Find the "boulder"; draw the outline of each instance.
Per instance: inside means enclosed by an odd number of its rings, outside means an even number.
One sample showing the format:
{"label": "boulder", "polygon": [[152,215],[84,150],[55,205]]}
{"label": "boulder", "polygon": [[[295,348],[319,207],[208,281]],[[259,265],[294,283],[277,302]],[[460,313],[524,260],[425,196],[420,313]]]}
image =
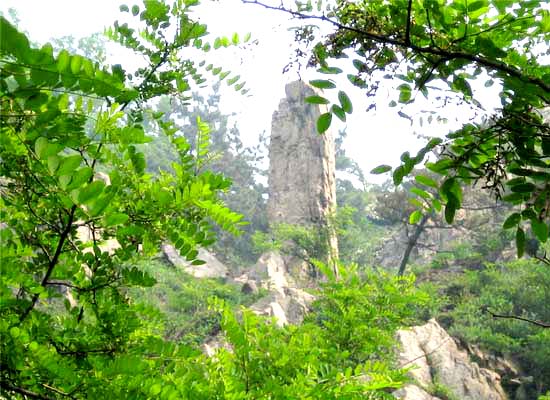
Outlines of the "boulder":
{"label": "boulder", "polygon": [[266,288],[267,290],[281,292],[292,283],[293,285],[292,279],[288,274],[285,259],[277,252],[267,252],[262,255],[257,262],[251,269],[248,274],[249,277],[261,283],[262,287]]}
{"label": "boulder", "polygon": [[[424,325],[398,331],[397,338],[400,344],[399,363],[400,367],[413,367],[409,373],[416,386],[428,393],[436,386],[444,387],[457,398],[463,400],[506,400],[507,397],[501,385],[501,376],[495,372],[481,367],[476,363],[472,361],[468,352],[458,346],[454,339],[433,319]],[[408,400],[424,399],[429,397],[416,397],[421,392],[409,388],[409,390],[395,392],[397,398]]]}
{"label": "boulder", "polygon": [[292,277],[288,274],[285,260],[278,252],[270,252],[261,256],[259,260],[249,273],[248,278],[258,280],[261,286],[271,292],[266,296],[258,301],[250,307],[257,315],[272,316],[276,318],[278,324],[283,325],[288,323],[295,324],[301,323],[315,297],[301,289],[295,287],[295,283]]}

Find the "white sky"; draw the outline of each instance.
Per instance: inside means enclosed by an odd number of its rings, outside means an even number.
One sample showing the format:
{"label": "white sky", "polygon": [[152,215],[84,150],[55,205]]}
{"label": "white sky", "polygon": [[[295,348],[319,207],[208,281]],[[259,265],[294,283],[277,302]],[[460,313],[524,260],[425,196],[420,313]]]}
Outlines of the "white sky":
{"label": "white sky", "polygon": [[[207,24],[211,34],[231,36],[234,31],[243,36],[248,32],[252,32],[252,39],[259,43],[248,50],[225,49],[211,53],[216,64],[244,77],[251,96],[237,95],[231,87],[222,91],[222,110],[227,113],[236,113],[235,119],[245,144],[254,144],[262,131],[270,132],[271,116],[284,94],[284,84],[300,78],[296,70],[283,75],[282,71],[292,55],[293,33],[287,29],[297,21],[289,21],[287,16],[252,5],[244,5],[238,0],[227,0],[215,1],[203,0],[199,13],[201,21]],[[416,139],[415,134],[439,136],[460,126],[456,121],[447,125],[411,126],[410,122],[396,115],[400,108],[387,108],[389,101],[397,96],[390,83],[381,88],[377,97],[377,111],[365,113],[366,103],[363,92],[353,87],[344,79],[337,84],[346,90],[354,104],[354,113],[348,117],[346,126],[348,135],[345,145],[348,155],[357,161],[366,173],[379,164],[398,165],[401,153],[408,150],[413,153],[425,143]],[[44,43],[51,38],[72,35],[77,38],[100,32],[120,17],[119,4],[141,4],[141,1],[127,2],[116,0],[1,0],[0,11],[6,12],[10,7],[15,8],[21,21],[20,28],[28,32],[32,40]],[[457,119],[466,120],[468,112],[464,108],[446,107],[444,116],[451,121]],[[423,106],[430,106],[428,101],[404,108],[406,114],[413,115]],[[119,62],[129,70],[127,56],[116,52],[111,62]],[[301,77],[305,80],[319,78],[313,72],[302,71]],[[484,97],[496,106],[499,102],[494,95],[489,98],[485,88]],[[370,176],[369,181],[380,182],[382,178]],[[333,123],[335,131],[344,125]],[[353,73],[351,65],[346,65],[347,70]]]}

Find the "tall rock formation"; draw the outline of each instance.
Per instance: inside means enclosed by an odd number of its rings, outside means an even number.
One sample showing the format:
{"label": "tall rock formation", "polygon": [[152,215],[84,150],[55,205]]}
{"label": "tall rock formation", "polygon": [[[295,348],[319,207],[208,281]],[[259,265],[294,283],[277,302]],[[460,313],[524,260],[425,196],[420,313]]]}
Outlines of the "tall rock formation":
{"label": "tall rock formation", "polygon": [[337,244],[335,232],[330,226],[330,215],[335,212],[336,204],[334,139],[330,130],[322,135],[317,134],[316,123],[319,116],[327,110],[317,105],[307,104],[304,98],[317,94],[314,89],[300,80],[285,85],[286,98],[282,99],[277,110],[273,115],[269,154],[270,163],[269,172],[269,198],[267,207],[269,223],[273,225],[282,223],[289,224],[296,224],[326,229],[327,235],[328,255],[313,255],[317,257],[321,256],[328,260],[337,259]]}

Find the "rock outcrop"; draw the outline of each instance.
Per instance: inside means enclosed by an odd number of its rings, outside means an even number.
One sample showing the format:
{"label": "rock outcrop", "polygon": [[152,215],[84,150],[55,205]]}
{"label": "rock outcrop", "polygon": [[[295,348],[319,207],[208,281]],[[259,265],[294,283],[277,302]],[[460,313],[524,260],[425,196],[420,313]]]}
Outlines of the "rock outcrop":
{"label": "rock outcrop", "polygon": [[282,99],[277,110],[273,115],[269,151],[269,198],[267,206],[268,220],[271,226],[282,223],[287,224],[298,224],[304,226],[314,226],[327,230],[328,254],[324,255],[327,260],[337,258],[337,244],[335,232],[330,227],[329,218],[336,208],[335,163],[334,138],[329,130],[322,135],[317,134],[316,123],[319,116],[327,110],[320,106],[306,103],[304,98],[318,94],[301,80],[285,85],[286,98]]}
{"label": "rock outcrop", "polygon": [[245,283],[243,286],[257,281],[261,287],[269,292],[267,295],[249,307],[256,314],[264,316],[274,317],[278,326],[283,326],[287,324],[300,324],[315,298],[314,296],[307,292],[296,287],[293,278],[286,272],[286,263],[283,257],[279,254],[275,252],[268,252],[260,257],[256,265],[251,269],[249,273],[235,280]]}
{"label": "rock outcrop", "polygon": [[443,398],[437,396],[438,390],[443,389],[458,399],[465,400],[506,400],[507,397],[501,385],[501,376],[495,372],[481,367],[476,363],[472,361],[470,355],[466,350],[459,347],[455,341],[434,319],[424,325],[398,331],[397,337],[400,344],[399,363],[401,367],[413,367],[409,373],[414,382],[393,393],[397,398],[405,400],[438,400]]}

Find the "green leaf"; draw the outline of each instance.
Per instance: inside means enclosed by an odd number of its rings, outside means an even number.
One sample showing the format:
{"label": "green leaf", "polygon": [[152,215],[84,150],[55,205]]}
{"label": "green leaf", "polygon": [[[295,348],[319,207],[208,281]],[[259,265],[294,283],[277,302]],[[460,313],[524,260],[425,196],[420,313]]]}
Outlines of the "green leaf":
{"label": "green leaf", "polygon": [[454,163],[454,161],[450,159],[441,159],[434,163],[430,162],[426,163],[426,168],[433,172],[440,174],[441,174],[445,173],[448,169],[452,167]]}
{"label": "green leaf", "polygon": [[339,106],[335,104],[331,106],[331,112],[339,118],[342,122],[346,122],[346,114],[343,109]]}
{"label": "green leaf", "polygon": [[161,384],[157,384],[159,383],[152,385],[149,390],[151,396],[156,396],[161,393],[162,389],[162,388]]}
{"label": "green leaf", "polygon": [[524,255],[526,239],[525,233],[521,227],[518,227],[518,228],[516,232],[516,242],[517,254],[518,258],[520,258]]}
{"label": "green leaf", "polygon": [[58,72],[62,73],[66,72],[70,65],[70,55],[66,49],[62,49],[58,55],[57,60],[57,68]]}
{"label": "green leaf", "polygon": [[194,249],[194,250],[189,251],[189,253],[187,253],[186,258],[187,261],[194,261],[198,254],[198,251]]}
{"label": "green leaf", "polygon": [[132,14],[133,16],[137,16],[138,15],[140,10],[138,5],[134,5],[133,7],[132,5]]}
{"label": "green leaf", "polygon": [[73,155],[68,157],[64,157],[61,162],[59,169],[57,171],[57,175],[60,176],[72,174],[80,165],[82,161],[82,156],[78,155]]}
{"label": "green leaf", "polygon": [[392,167],[388,165],[379,165],[370,171],[371,174],[375,174],[376,175],[385,173],[392,170]]}
{"label": "green leaf", "polygon": [[119,10],[122,12],[129,12],[129,7],[127,5],[123,4],[119,6]]}
{"label": "green leaf", "polygon": [[316,95],[312,96],[309,96],[305,98],[305,102],[311,104],[329,104],[330,102],[326,98]]}
{"label": "green leaf", "polygon": [[537,214],[535,212],[532,208],[527,208],[521,212],[521,215],[524,220],[537,220],[538,218]]}
{"label": "green leaf", "polygon": [[432,199],[432,204],[435,211],[440,212],[442,208],[441,202],[437,199],[433,198],[435,199]]}
{"label": "green leaf", "polygon": [[531,227],[535,235],[540,242],[544,243],[547,241],[548,237],[548,227],[546,223],[537,219],[533,219],[535,220],[531,220]]}
{"label": "green leaf", "polygon": [[35,152],[37,156],[40,160],[44,158],[45,149],[46,150],[49,144],[47,138],[41,136],[36,140],[35,145]]}
{"label": "green leaf", "polygon": [[52,175],[55,174],[60,164],[60,159],[58,156],[54,155],[50,156],[49,156],[47,161],[48,165],[48,169],[49,171]]}
{"label": "green leaf", "polygon": [[455,201],[448,201],[446,205],[445,206],[445,219],[448,224],[452,224],[454,220],[455,214],[457,209],[457,205]]}
{"label": "green leaf", "polygon": [[415,178],[416,182],[417,182],[423,185],[437,189],[438,189],[439,186],[437,182],[434,180],[426,176],[420,175],[416,175]]}
{"label": "green leaf", "polygon": [[92,182],[82,189],[81,189],[79,193],[78,200],[82,205],[88,202],[97,198],[103,191],[105,185],[103,181],[98,180]]}
{"label": "green leaf", "polygon": [[336,86],[333,81],[327,80],[313,80],[309,81],[309,83],[311,86],[322,89],[332,89],[336,87]]}
{"label": "green leaf", "polygon": [[420,210],[416,210],[412,212],[409,217],[409,224],[413,225],[417,224],[421,219],[422,217],[422,213]]}
{"label": "green leaf", "polygon": [[317,70],[319,73],[328,74],[338,74],[343,72],[340,68],[334,67],[323,67]]}
{"label": "green leaf", "polygon": [[459,208],[462,200],[462,189],[459,183],[455,177],[448,178],[442,183],[440,191],[442,195],[450,201],[454,201],[456,203],[456,207]]}
{"label": "green leaf", "polygon": [[85,167],[78,169],[74,175],[72,177],[71,183],[68,185],[67,190],[72,190],[78,188],[79,188],[85,183],[89,181],[92,176],[93,172],[93,170],[89,167]]}
{"label": "green leaf", "polygon": [[414,187],[410,189],[411,192],[424,199],[429,200],[431,199],[431,195],[427,192],[417,187]]}
{"label": "green leaf", "polygon": [[92,217],[96,217],[103,213],[105,209],[109,206],[112,200],[113,195],[100,195],[100,196],[93,199],[88,203],[89,205],[89,213]]}
{"label": "green leaf", "polygon": [[409,84],[403,84],[396,88],[400,91],[399,98],[399,102],[402,103],[407,103],[411,100],[412,94],[412,90]]}
{"label": "green leaf", "polygon": [[228,86],[232,85],[237,82],[240,78],[240,75],[237,75],[230,79],[228,79],[227,84]]}
{"label": "green leaf", "polygon": [[9,329],[10,335],[10,336],[15,339],[19,337],[21,332],[19,328],[17,327],[13,327]]}
{"label": "green leaf", "polygon": [[238,33],[234,33],[232,36],[232,42],[234,45],[238,45],[240,41]]}
{"label": "green leaf", "polygon": [[317,121],[317,130],[319,134],[321,134],[328,130],[331,124],[332,120],[332,113],[323,113],[325,114],[321,114]]}
{"label": "green leaf", "polygon": [[126,214],[122,213],[112,213],[114,214],[110,214],[105,217],[105,226],[109,227],[126,223],[130,217]]}
{"label": "green leaf", "polygon": [[503,225],[504,230],[505,229],[509,229],[518,225],[521,220],[521,216],[518,212],[511,214],[505,221]]}
{"label": "green leaf", "polygon": [[393,173],[393,181],[395,186],[399,186],[401,184],[406,173],[405,168],[402,166],[400,166],[396,168]]}
{"label": "green leaf", "polygon": [[61,189],[66,190],[72,179],[72,176],[70,175],[63,175],[59,176],[59,182]]}
{"label": "green leaf", "polygon": [[519,184],[511,187],[511,191],[517,193],[528,193],[533,192],[536,188],[536,186],[534,184],[530,183],[522,183],[524,184]]}
{"label": "green leaf", "polygon": [[338,96],[339,101],[342,108],[347,114],[351,114],[353,110],[352,102],[344,91],[339,91]]}
{"label": "green leaf", "polygon": [[82,59],[82,57],[78,55],[73,55],[72,57],[71,55],[70,66],[71,72],[75,75],[79,74],[81,69]]}

